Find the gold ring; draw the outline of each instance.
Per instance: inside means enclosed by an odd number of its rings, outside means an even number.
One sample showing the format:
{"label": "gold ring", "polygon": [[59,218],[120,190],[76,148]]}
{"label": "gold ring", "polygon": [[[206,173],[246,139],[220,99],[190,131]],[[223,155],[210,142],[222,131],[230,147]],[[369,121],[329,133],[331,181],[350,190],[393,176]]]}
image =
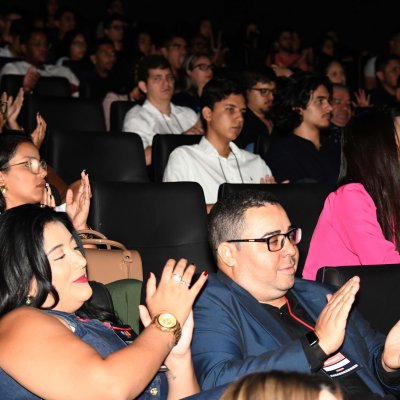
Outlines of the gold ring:
{"label": "gold ring", "polygon": [[177,273],[173,273],[172,275],[172,279],[179,283],[180,282],[181,282],[182,275],[181,277],[181,275]]}

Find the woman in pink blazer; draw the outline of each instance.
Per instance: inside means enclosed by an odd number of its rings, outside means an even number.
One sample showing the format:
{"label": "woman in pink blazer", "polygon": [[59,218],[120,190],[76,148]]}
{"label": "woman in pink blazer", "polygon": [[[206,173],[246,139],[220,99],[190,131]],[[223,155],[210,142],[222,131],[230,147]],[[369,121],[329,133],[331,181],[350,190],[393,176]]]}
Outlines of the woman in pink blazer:
{"label": "woman in pink blazer", "polygon": [[399,156],[400,109],[389,112],[373,109],[364,112],[353,118],[343,133],[342,144],[342,158],[338,189],[327,197],[312,238],[303,273],[303,278],[315,280],[318,269],[324,266],[334,266],[400,263],[400,165]]}

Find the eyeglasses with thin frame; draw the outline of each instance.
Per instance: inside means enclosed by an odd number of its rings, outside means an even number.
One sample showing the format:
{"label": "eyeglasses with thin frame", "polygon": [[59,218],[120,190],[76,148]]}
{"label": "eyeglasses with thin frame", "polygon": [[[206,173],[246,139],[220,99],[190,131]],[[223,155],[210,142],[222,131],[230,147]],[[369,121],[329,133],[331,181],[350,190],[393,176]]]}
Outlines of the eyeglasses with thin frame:
{"label": "eyeglasses with thin frame", "polygon": [[36,175],[40,173],[42,169],[46,171],[47,171],[47,164],[45,160],[39,160],[35,158],[30,158],[27,160],[19,163],[11,164],[1,169],[2,170],[9,169],[7,168],[20,165],[24,165],[31,173]]}
{"label": "eyeglasses with thin frame", "polygon": [[202,63],[202,64],[195,65],[192,69],[196,69],[197,68],[202,71],[204,72],[214,68],[214,65],[210,64],[206,64]]}
{"label": "eyeglasses with thin frame", "polygon": [[258,91],[262,96],[266,96],[270,94],[274,95],[276,92],[277,91],[272,89],[266,88],[250,88],[250,90]]}
{"label": "eyeglasses with thin frame", "polygon": [[287,238],[292,245],[297,245],[301,241],[302,233],[301,228],[292,228],[286,233],[275,234],[265,238],[251,239],[241,239],[229,240],[226,242],[230,243],[247,242],[266,243],[269,251],[274,252],[280,251],[284,246]]}

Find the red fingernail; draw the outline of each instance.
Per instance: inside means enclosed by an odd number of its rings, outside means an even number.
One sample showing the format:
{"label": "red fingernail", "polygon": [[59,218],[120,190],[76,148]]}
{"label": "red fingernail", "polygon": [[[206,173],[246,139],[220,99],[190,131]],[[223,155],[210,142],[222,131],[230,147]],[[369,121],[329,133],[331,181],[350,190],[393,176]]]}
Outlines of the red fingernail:
{"label": "red fingernail", "polygon": [[204,276],[208,276],[208,272],[206,271],[204,271],[203,274]]}

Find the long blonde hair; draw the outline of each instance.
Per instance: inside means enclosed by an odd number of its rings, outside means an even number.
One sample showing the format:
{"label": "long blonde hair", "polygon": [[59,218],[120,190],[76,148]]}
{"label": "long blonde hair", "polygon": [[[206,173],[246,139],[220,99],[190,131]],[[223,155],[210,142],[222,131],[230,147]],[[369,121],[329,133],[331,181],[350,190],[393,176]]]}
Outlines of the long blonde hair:
{"label": "long blonde hair", "polygon": [[318,375],[310,375],[293,372],[289,373],[278,371],[272,371],[270,372],[260,372],[247,375],[229,385],[220,400],[318,400],[321,390],[326,390],[335,396],[337,400],[343,400],[342,394],[338,386],[333,381]]}

